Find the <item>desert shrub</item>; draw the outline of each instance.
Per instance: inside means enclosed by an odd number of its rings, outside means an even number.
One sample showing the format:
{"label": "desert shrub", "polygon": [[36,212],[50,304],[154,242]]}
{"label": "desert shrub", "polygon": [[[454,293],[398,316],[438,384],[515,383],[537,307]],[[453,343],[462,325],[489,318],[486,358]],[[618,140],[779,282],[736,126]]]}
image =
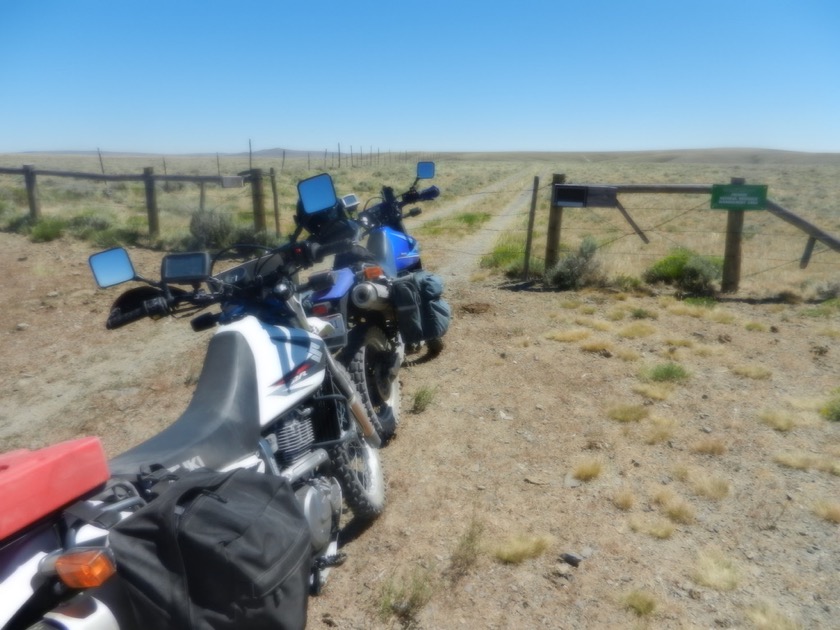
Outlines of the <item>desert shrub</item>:
{"label": "desert shrub", "polygon": [[46,217],[39,220],[32,225],[29,234],[29,238],[34,242],[47,242],[55,240],[61,237],[67,225],[66,220],[56,217]]}
{"label": "desert shrub", "polygon": [[840,390],[835,395],[824,404],[820,409],[820,414],[829,421],[840,422]]}
{"label": "desert shrub", "polygon": [[651,367],[643,373],[643,377],[654,382],[676,382],[686,380],[689,376],[687,371],[680,365],[676,363],[671,362],[662,364]]}
{"label": "desert shrub", "polygon": [[97,233],[108,230],[112,228],[112,223],[108,218],[90,213],[74,216],[67,223],[67,228],[70,233],[79,238],[86,240],[93,240]]}
{"label": "desert shrub", "polygon": [[641,278],[624,274],[619,274],[609,280],[609,285],[616,289],[623,291],[632,292],[641,291],[643,286]]}
{"label": "desert shrub", "polygon": [[597,250],[597,242],[593,237],[587,236],[583,240],[577,252],[563,255],[553,267],[545,272],[545,284],[563,290],[576,290],[584,286],[599,283],[602,279],[599,268],[599,264],[595,257]]}
{"label": "desert shrub", "polygon": [[198,248],[224,248],[236,242],[237,231],[234,223],[228,214],[212,210],[198,211],[192,214],[189,227],[190,233],[194,239],[194,245]]}
{"label": "desert shrub", "polygon": [[711,295],[714,291],[713,283],[721,278],[722,270],[722,262],[715,258],[699,255],[686,248],[678,248],[673,250],[664,258],[658,261],[643,273],[644,280],[651,284],[659,282],[675,286],[683,293],[691,295]]}
{"label": "desert shrub", "polygon": [[140,232],[131,228],[109,227],[109,228],[93,232],[88,237],[95,246],[103,249],[120,246],[126,246],[135,245],[140,242],[141,236]]}

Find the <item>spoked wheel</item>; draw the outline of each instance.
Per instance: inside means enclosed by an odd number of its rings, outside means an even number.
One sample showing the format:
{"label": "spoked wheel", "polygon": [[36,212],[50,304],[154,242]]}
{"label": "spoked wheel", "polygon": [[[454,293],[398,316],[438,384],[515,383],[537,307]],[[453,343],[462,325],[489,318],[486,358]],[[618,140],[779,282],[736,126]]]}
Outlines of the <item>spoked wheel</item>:
{"label": "spoked wheel", "polygon": [[[331,449],[331,456],[335,474],[341,486],[345,501],[355,517],[364,520],[371,520],[383,513],[385,502],[385,484],[379,451],[366,441],[349,408],[345,403],[338,403],[335,411],[340,414],[342,429],[351,435],[350,439]],[[341,365],[336,364],[336,369],[344,373],[346,379],[350,377]],[[374,422],[374,429],[379,430]],[[361,392],[356,392],[361,397]]]}
{"label": "spoked wheel", "polygon": [[336,473],[345,496],[345,500],[356,518],[371,520],[379,516],[385,508],[385,490],[384,477],[378,450],[367,443],[358,432],[356,436],[335,449],[334,458]]}
{"label": "spoked wheel", "polygon": [[348,346],[340,358],[342,363],[347,366],[352,380],[357,387],[367,410],[383,444],[392,438],[400,421],[400,391],[399,380],[391,376],[402,360],[402,350],[388,338],[382,329],[377,326],[356,327],[351,331]]}

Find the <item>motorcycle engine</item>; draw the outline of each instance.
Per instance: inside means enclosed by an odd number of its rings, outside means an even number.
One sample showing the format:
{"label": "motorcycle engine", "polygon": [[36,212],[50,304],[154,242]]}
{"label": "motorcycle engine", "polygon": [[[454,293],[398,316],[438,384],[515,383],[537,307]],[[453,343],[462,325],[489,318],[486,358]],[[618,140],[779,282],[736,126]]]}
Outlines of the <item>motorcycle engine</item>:
{"label": "motorcycle engine", "polygon": [[311,446],[315,440],[312,418],[313,408],[297,408],[290,411],[282,420],[274,433],[276,440],[276,457],[281,468],[285,468],[293,463],[303,455],[309,452]]}
{"label": "motorcycle engine", "polygon": [[335,538],[335,533],[338,528],[342,503],[342,492],[337,480],[331,477],[313,477],[296,490],[296,496],[302,508],[311,531],[312,543],[315,556],[328,555],[334,553],[330,548],[330,544]]}

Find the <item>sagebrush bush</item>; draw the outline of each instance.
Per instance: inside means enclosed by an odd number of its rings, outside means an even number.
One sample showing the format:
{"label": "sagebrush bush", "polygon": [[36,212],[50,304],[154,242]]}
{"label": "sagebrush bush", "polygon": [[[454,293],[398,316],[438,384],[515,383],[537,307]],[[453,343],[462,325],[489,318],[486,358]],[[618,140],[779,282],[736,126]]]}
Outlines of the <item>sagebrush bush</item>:
{"label": "sagebrush bush", "polygon": [[29,238],[34,242],[48,242],[59,238],[62,236],[67,225],[66,221],[57,217],[46,217],[39,220],[32,225],[29,234]]}
{"label": "sagebrush bush", "polygon": [[592,236],[588,236],[583,239],[577,252],[564,255],[553,267],[545,272],[545,284],[563,290],[576,290],[588,285],[597,284],[602,281],[599,262],[594,258],[598,248],[596,240]]}
{"label": "sagebrush bush", "polygon": [[233,220],[228,214],[212,210],[194,212],[190,220],[190,233],[195,239],[195,245],[199,248],[224,248],[236,242],[237,231]]}
{"label": "sagebrush bush", "polygon": [[714,282],[720,279],[722,272],[722,262],[714,258],[699,255],[686,248],[678,248],[673,250],[664,258],[658,261],[643,273],[643,278],[647,283],[652,284],[659,282],[675,286],[682,292],[689,295],[711,295],[714,291]]}

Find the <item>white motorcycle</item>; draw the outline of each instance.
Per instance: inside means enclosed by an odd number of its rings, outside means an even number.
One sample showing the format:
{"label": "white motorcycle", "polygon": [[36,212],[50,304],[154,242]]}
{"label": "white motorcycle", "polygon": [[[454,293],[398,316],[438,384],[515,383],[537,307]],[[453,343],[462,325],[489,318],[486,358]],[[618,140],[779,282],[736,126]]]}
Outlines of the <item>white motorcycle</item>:
{"label": "white motorcycle", "polygon": [[[340,243],[324,246],[304,241],[273,249],[259,248],[257,257],[213,276],[213,267],[221,258],[202,253],[172,254],[164,256],[160,281],[152,282],[137,276],[126,251],[119,248],[93,255],[89,261],[98,285],[103,288],[134,280],[146,285],[127,290],[115,302],[106,324],[111,329],[145,318],[192,314],[218,303],[219,313],[205,313],[191,320],[195,330],[216,326],[193,398],[182,415],[164,431],[105,463],[101,450],[87,445],[82,458],[71,442],[68,466],[84,465],[84,478],[68,481],[54,504],[31,507],[0,532],[0,629],[126,629],[135,627],[108,540],[109,529],[148,503],[150,481],[200,468],[221,471],[244,468],[286,478],[294,491],[310,529],[313,553],[311,591],[318,592],[330,568],[344,560],[338,549],[339,519],[344,501],[359,520],[373,519],[383,512],[385,489],[378,448],[380,439],[349,375],[330,355],[325,339],[346,334],[341,315],[322,318],[306,317],[298,293],[324,288],[331,276],[318,273],[318,286],[294,283],[299,271],[350,244]],[[20,484],[62,474],[60,459],[16,479]],[[0,495],[22,497],[27,492],[20,488]],[[37,451],[19,461],[39,459]]]}

